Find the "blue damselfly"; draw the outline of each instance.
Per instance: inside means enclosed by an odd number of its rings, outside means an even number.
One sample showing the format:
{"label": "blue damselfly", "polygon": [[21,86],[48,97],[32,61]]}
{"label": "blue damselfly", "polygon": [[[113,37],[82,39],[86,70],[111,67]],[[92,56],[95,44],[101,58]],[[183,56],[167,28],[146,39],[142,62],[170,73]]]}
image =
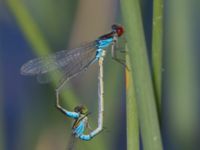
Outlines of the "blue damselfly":
{"label": "blue damselfly", "polygon": [[[89,140],[99,133],[103,128],[103,58],[105,54],[105,48],[111,46],[111,52],[113,59],[125,66],[124,62],[120,59],[116,58],[116,54],[115,47],[119,37],[125,32],[122,26],[114,24],[112,27],[112,31],[106,34],[101,36],[95,40],[84,45],[80,47],[70,50],[66,50],[60,51],[54,54],[44,57],[33,59],[24,64],[21,68],[21,74],[26,75],[45,75],[56,70],[59,70],[63,72],[63,76],[60,81],[56,89],[56,100],[57,108],[66,114],[67,116],[78,120],[77,124],[73,130],[73,135],[83,140]],[[59,103],[59,95],[65,83],[72,78],[79,74],[84,70],[85,70],[91,65],[97,61],[99,62],[99,84],[98,91],[99,89],[98,96],[99,100],[98,101],[99,105],[98,122],[98,127],[89,134],[83,134],[87,123],[87,116],[79,112],[74,112],[68,111],[61,107]]]}

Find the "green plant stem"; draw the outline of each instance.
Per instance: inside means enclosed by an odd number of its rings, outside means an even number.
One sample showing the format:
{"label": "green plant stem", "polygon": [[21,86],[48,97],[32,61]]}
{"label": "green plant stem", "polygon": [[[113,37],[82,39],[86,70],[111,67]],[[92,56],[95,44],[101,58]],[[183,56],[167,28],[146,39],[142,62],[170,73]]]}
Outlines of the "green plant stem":
{"label": "green plant stem", "polygon": [[[127,150],[138,150],[140,149],[139,142],[139,126],[137,108],[135,93],[135,91],[133,83],[132,74],[131,70],[127,70],[127,68],[125,72],[126,94],[126,113],[127,119],[126,117],[127,123],[126,121],[127,127]],[[129,55],[127,55],[126,58],[126,63],[129,68],[130,68],[130,62]]]}
{"label": "green plant stem", "polygon": [[149,64],[147,56],[147,52],[144,34],[141,15],[140,5],[138,0],[121,0],[122,13],[124,21],[126,32],[127,43],[129,51],[131,63],[131,67],[133,74],[132,76],[134,81],[134,85],[136,90],[136,95],[138,106],[138,113],[140,128],[141,129],[142,141],[144,150],[162,150],[162,144],[159,125],[157,111],[156,107],[153,87],[152,82],[152,77],[151,79]]}
{"label": "green plant stem", "polygon": [[[48,43],[43,36],[39,28],[34,20],[24,5],[21,1],[11,0],[7,0],[7,3],[15,18],[22,32],[28,41],[30,45],[31,45],[33,50],[38,57],[49,54],[51,49],[48,45]],[[70,101],[67,101],[67,106],[72,107],[76,106],[78,103],[78,98],[77,98],[72,90],[67,90],[61,94],[63,100],[64,99],[70,99]],[[57,76],[51,76],[53,83],[54,88],[56,85],[56,80]]]}
{"label": "green plant stem", "polygon": [[176,149],[182,149],[180,150],[190,149],[192,150],[199,149],[199,140],[197,140],[199,135],[199,51],[198,49],[199,43],[195,42],[196,38],[193,31],[196,31],[200,28],[197,26],[193,29],[194,25],[198,22],[196,18],[196,12],[199,11],[199,4],[194,4],[194,1],[183,0],[173,1],[175,0],[170,0],[166,2],[166,9],[171,11],[167,11],[166,16],[166,53],[166,62],[168,81],[168,91],[167,108],[169,109],[167,112],[168,119],[166,122],[167,124],[170,142],[172,145],[176,145]]}
{"label": "green plant stem", "polygon": [[153,73],[153,80],[155,93],[157,105],[158,111],[160,115],[161,109],[161,98],[162,74],[162,59],[163,41],[163,0],[154,0],[153,5],[153,23],[152,28],[152,55]]}

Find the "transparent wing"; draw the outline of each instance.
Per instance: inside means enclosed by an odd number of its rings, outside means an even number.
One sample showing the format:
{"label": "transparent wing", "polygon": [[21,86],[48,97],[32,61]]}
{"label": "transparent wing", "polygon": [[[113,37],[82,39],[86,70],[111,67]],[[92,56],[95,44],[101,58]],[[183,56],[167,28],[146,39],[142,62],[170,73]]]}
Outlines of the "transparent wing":
{"label": "transparent wing", "polygon": [[81,71],[86,66],[94,59],[95,59],[96,51],[96,42],[94,41],[89,43],[88,43],[81,47],[68,51],[66,50],[60,51],[52,55],[51,55],[44,57],[38,58],[31,60],[24,64],[21,68],[21,74],[26,75],[37,75],[38,77],[38,81],[41,83],[45,83],[50,81],[49,78],[48,73],[51,72],[53,73],[57,70],[61,71],[64,75],[61,80],[65,80],[68,78]]}

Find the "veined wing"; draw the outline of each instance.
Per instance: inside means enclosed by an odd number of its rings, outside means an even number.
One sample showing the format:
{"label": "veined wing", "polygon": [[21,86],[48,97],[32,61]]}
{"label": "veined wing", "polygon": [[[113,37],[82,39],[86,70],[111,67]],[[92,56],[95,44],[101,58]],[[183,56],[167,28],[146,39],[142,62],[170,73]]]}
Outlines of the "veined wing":
{"label": "veined wing", "polygon": [[[93,59],[92,57],[95,57],[96,49],[96,41],[95,41],[88,43],[81,47],[70,50],[65,50],[57,52],[54,54],[47,56],[34,59],[31,60],[24,64],[21,68],[21,74],[26,75],[38,75],[45,74],[49,72],[57,69],[61,69],[62,70],[66,68],[74,70],[75,69],[71,67],[80,67],[80,65],[77,66],[78,62],[83,64],[88,62]],[[87,58],[87,60],[86,57],[90,57],[91,58]],[[84,59],[86,59],[86,60],[82,60]]]}
{"label": "veined wing", "polygon": [[84,53],[79,57],[77,57],[76,62],[75,60],[72,64],[68,64],[61,70],[65,71],[62,73],[64,74],[60,81],[59,82],[58,87],[65,81],[75,76],[85,69],[87,69],[88,66],[93,63],[93,61],[97,58],[95,57],[96,55],[96,49],[94,52],[94,50],[88,53]]}

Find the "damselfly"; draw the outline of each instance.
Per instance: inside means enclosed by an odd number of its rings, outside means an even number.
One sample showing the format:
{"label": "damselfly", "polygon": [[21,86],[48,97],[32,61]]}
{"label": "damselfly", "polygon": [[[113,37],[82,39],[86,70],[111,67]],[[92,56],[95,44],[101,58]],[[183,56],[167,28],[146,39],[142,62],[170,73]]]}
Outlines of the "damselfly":
{"label": "damselfly", "polygon": [[72,132],[70,137],[68,141],[67,150],[73,150],[74,148],[74,144],[76,140],[75,138],[79,138],[83,140],[89,140],[93,137],[90,137],[90,135],[83,134],[87,127],[88,128],[90,129],[90,127],[88,121],[88,117],[87,117],[90,113],[88,112],[86,107],[82,105],[78,106],[75,107],[73,112],[68,111],[63,108],[58,104],[57,103],[57,107],[60,107],[60,109],[63,113],[69,117],[74,119],[74,122],[72,128]]}
{"label": "damselfly", "polygon": [[116,58],[116,54],[115,47],[119,36],[120,37],[124,32],[124,28],[120,25],[116,24],[112,25],[112,31],[106,34],[101,36],[95,40],[75,49],[59,51],[54,54],[44,57],[33,59],[24,64],[21,68],[21,74],[24,75],[36,75],[38,76],[45,75],[56,70],[60,70],[63,74],[63,76],[60,80],[57,89],[58,92],[61,89],[65,82],[77,75],[82,71],[87,69],[90,65],[97,61],[103,54],[104,53],[104,49],[110,46],[111,44],[111,50],[112,58],[120,63],[124,65],[124,64],[120,59]]}
{"label": "damselfly", "polygon": [[111,46],[111,52],[113,59],[124,65],[124,64],[120,59],[116,58],[116,54],[115,47],[118,39],[124,32],[123,26],[114,24],[112,27],[112,31],[106,34],[101,36],[94,41],[88,43],[83,46],[70,50],[64,50],[48,56],[34,59],[27,62],[21,68],[21,74],[26,75],[44,75],[55,70],[59,70],[63,72],[63,76],[60,81],[58,86],[56,89],[56,97],[57,107],[68,115],[68,116],[73,115],[78,118],[80,117],[80,113],[69,112],[63,108],[59,105],[59,95],[60,91],[66,82],[77,75],[82,71],[87,69],[90,65],[97,61],[99,62],[100,69],[99,78],[99,100],[98,127],[88,135],[84,135],[83,133],[85,126],[80,127],[81,123],[85,125],[86,116],[83,120],[79,120],[79,126],[81,130],[73,130],[79,138],[83,140],[89,140],[96,135],[102,130],[103,122],[103,68],[102,61],[103,63],[103,58],[105,54],[105,48]]}

